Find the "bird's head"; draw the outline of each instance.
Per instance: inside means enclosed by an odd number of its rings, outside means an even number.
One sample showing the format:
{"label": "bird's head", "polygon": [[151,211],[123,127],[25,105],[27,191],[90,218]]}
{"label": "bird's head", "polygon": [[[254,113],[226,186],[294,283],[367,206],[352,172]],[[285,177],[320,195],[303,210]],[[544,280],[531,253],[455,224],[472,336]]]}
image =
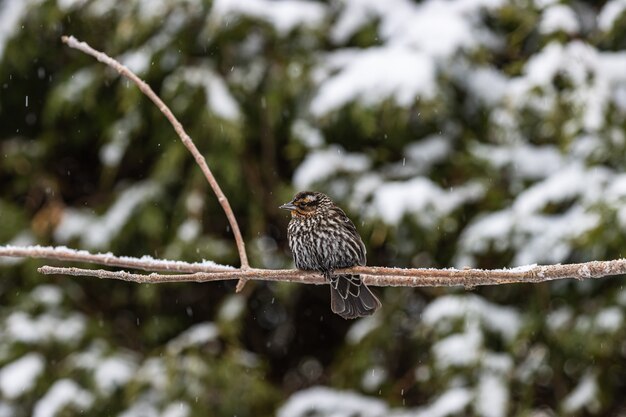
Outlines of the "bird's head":
{"label": "bird's head", "polygon": [[281,209],[290,210],[292,217],[306,217],[318,214],[326,208],[331,207],[333,204],[329,197],[322,193],[311,191],[303,191],[298,193],[297,193],[291,201],[280,206]]}

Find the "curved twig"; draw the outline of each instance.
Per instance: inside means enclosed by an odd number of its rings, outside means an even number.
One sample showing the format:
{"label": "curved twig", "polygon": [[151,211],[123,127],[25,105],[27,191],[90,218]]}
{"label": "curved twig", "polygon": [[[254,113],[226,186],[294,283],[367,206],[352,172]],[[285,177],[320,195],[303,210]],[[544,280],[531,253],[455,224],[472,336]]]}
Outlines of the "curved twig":
{"label": "curved twig", "polygon": [[[243,239],[236,219],[228,200],[219,186],[206,162],[206,161],[180,123],[169,108],[150,87],[147,83],[142,80],[128,68],[104,53],[94,49],[86,43],[79,41],[72,36],[63,36],[62,41],[70,47],[78,50],[94,57],[99,61],[113,68],[119,73],[135,83],[143,94],[151,99],[172,125],[185,146],[192,154],[196,162],[200,167],[204,175],[214,192],[227,217],[235,239],[242,269],[248,269],[249,265]],[[238,286],[238,291],[242,289],[246,281],[242,281]]]}

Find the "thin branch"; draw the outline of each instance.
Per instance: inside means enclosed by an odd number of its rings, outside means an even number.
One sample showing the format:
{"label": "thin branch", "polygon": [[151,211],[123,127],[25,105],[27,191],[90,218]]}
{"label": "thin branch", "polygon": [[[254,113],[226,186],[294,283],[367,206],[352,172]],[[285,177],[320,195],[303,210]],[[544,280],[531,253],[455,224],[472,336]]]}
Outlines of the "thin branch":
{"label": "thin branch", "polygon": [[149,256],[145,256],[141,258],[123,257],[118,257],[110,253],[102,254],[93,254],[83,250],[76,250],[61,246],[61,247],[37,246],[24,247],[16,246],[0,246],[0,256],[23,258],[51,259],[72,262],[81,262],[125,268],[138,269],[149,271],[156,271],[190,273],[200,272],[233,271],[233,267],[222,265],[209,261],[198,263],[190,263],[179,261],[155,259]]}
{"label": "thin branch", "polygon": [[[62,41],[70,47],[78,50],[94,57],[99,61],[113,68],[120,74],[131,80],[137,85],[141,92],[151,99],[172,125],[186,147],[192,154],[196,162],[200,167],[204,175],[214,192],[227,217],[235,239],[242,269],[247,269],[249,266],[245,246],[236,218],[228,201],[214,177],[204,158],[182,126],[168,107],[149,86],[128,68],[104,53],[94,49],[86,43],[79,41],[72,36],[63,36]],[[238,291],[242,289],[246,281],[241,281],[238,286]]]}
{"label": "thin branch", "polygon": [[[477,286],[519,283],[536,283],[568,278],[587,279],[626,274],[626,259],[608,261],[594,261],[585,263],[541,266],[535,265],[510,269],[485,270],[477,269],[411,269],[376,267],[357,267],[336,270],[335,273],[360,273],[367,285],[377,286],[429,287],[444,286],[464,286],[469,289]],[[326,284],[325,279],[318,273],[310,271],[290,270],[249,269],[207,273],[201,272],[192,274],[164,275],[154,273],[150,274],[135,274],[122,271],[114,271],[44,266],[37,270],[44,274],[51,274],[95,277],[145,283],[186,282],[203,282],[238,279],[292,282],[311,284]]]}

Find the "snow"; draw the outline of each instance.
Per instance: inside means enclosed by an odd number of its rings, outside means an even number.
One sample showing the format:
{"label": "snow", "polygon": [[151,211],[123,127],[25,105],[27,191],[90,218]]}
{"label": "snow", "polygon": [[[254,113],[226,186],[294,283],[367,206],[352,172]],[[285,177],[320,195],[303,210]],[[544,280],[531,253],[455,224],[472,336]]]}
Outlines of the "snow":
{"label": "snow", "polygon": [[477,362],[480,357],[483,343],[482,333],[477,325],[469,325],[465,332],[451,335],[438,340],[432,347],[432,349],[437,366],[443,369],[456,366],[469,366]]}
{"label": "snow", "polygon": [[0,61],[2,60],[6,46],[11,38],[14,36],[19,28],[20,23],[26,14],[31,2],[24,0],[4,0],[0,5]]}
{"label": "snow", "polygon": [[92,68],[83,68],[72,74],[70,78],[66,80],[57,87],[54,93],[64,101],[71,103],[78,103],[84,100],[84,94],[88,87],[94,85],[96,78],[96,71]]}
{"label": "snow", "polygon": [[435,68],[433,61],[421,52],[402,47],[390,47],[378,48],[374,47],[365,49],[350,49],[346,48],[328,55],[323,59],[323,63],[314,77],[320,86],[310,105],[311,114],[319,117],[336,110],[351,102],[358,101],[361,105],[370,106],[378,104],[387,99],[393,99],[397,105],[405,107],[410,105],[418,99],[432,99],[436,91]]}
{"label": "snow", "polygon": [[346,334],[346,341],[350,344],[355,345],[359,343],[370,333],[378,328],[382,323],[379,316],[375,315],[367,317],[361,318],[353,323]]}
{"label": "snow", "polygon": [[223,78],[214,72],[209,66],[208,62],[203,65],[193,66],[189,66],[182,68],[166,80],[164,87],[165,91],[169,91],[169,95],[173,95],[173,91],[182,83],[196,87],[200,87],[204,89],[207,109],[216,114],[217,116],[226,120],[237,121],[241,116],[239,106],[237,102],[231,94],[227,85]]}
{"label": "snow", "polygon": [[598,26],[602,31],[608,32],[612,30],[616,22],[626,11],[626,0],[613,0],[606,2],[597,17]]}
{"label": "snow", "polygon": [[552,331],[566,330],[570,328],[570,324],[573,318],[573,312],[571,308],[564,306],[548,313],[546,321],[548,328]]}
{"label": "snow", "polygon": [[192,346],[202,345],[216,340],[219,335],[219,328],[213,323],[205,322],[207,323],[201,323],[194,325],[182,333],[172,340],[168,342],[167,347],[168,351],[174,354]]}
{"label": "snow", "polygon": [[210,20],[219,25],[229,26],[231,20],[241,17],[247,17],[259,19],[267,22],[282,36],[286,36],[293,30],[300,27],[318,27],[326,16],[326,7],[318,2],[295,0],[283,0],[279,2],[268,0],[215,0],[211,11]]}
{"label": "snow", "polygon": [[370,166],[370,161],[368,157],[364,155],[355,153],[348,153],[341,147],[337,145],[332,145],[327,148],[310,152],[294,173],[293,180],[296,189],[303,190],[340,172],[357,173],[367,170]]}
{"label": "snow", "polygon": [[624,320],[624,315],[621,308],[613,306],[614,307],[608,307],[603,309],[596,315],[595,319],[596,327],[601,330],[609,332],[614,333],[618,331],[622,328]]}
{"label": "snow", "polygon": [[478,158],[488,161],[489,165],[498,169],[507,168],[513,171],[516,178],[522,179],[537,180],[544,178],[557,173],[566,166],[566,161],[557,147],[553,145],[549,145],[537,146],[525,143],[516,143],[508,145],[496,146],[476,143],[472,145],[470,150],[472,154]]}
{"label": "snow", "polygon": [[475,407],[477,414],[483,417],[504,417],[509,415],[508,410],[509,396],[508,383],[500,376],[488,373],[483,373],[480,378],[476,394]]}
{"label": "snow", "polygon": [[102,216],[98,216],[86,210],[70,208],[65,209],[61,221],[54,232],[54,239],[64,244],[74,238],[79,237],[82,245],[91,248],[100,249],[108,246],[110,242],[122,229],[133,213],[139,206],[156,197],[159,191],[159,187],[151,181],[145,181],[130,186],[119,194],[117,199]]}
{"label": "snow", "polygon": [[53,417],[66,407],[71,407],[83,413],[90,408],[94,401],[93,395],[83,389],[74,381],[67,379],[63,379],[55,382],[42,398],[38,400],[34,408],[33,417]]}
{"label": "snow", "polygon": [[314,127],[309,123],[302,119],[298,119],[293,123],[292,128],[292,135],[304,144],[307,148],[315,148],[319,147],[324,144],[324,139],[322,134],[320,130]]}
{"label": "snow", "polygon": [[3,398],[10,399],[14,399],[32,390],[35,385],[37,380],[44,370],[45,366],[44,358],[39,353],[29,353],[16,360],[0,368],[0,388]]}
{"label": "snow", "polygon": [[390,181],[382,184],[374,190],[371,215],[377,214],[389,224],[398,225],[404,215],[410,214],[414,216],[415,220],[425,227],[432,227],[439,221],[465,203],[474,201],[482,197],[485,191],[484,187],[478,183],[470,183],[448,190],[443,189],[426,177],[418,177],[407,181]]}
{"label": "snow", "polygon": [[0,400],[0,417],[14,417],[17,413],[17,411],[11,405],[4,402]]}
{"label": "snow", "polygon": [[71,10],[74,9],[81,7],[85,4],[86,0],[57,0],[57,3],[60,10],[66,13]]}
{"label": "snow", "polygon": [[297,392],[291,396],[283,406],[278,409],[277,417],[305,417],[313,415],[321,417],[324,416],[331,417],[348,417],[357,415],[361,417],[381,417],[388,414],[388,409],[384,402],[380,400],[366,397],[350,392],[336,391],[332,389],[324,387],[314,387]]}
{"label": "snow", "polygon": [[139,114],[137,111],[131,111],[121,119],[115,122],[112,127],[109,134],[111,138],[109,142],[102,146],[99,153],[100,160],[105,165],[109,167],[116,167],[120,164],[130,140],[131,135],[139,128],[141,122]]}
{"label": "snow", "polygon": [[361,385],[365,391],[371,392],[379,389],[382,384],[387,380],[388,376],[388,372],[384,367],[380,366],[375,366],[365,371],[361,381]]}
{"label": "snow", "polygon": [[200,234],[201,230],[201,226],[200,222],[196,219],[192,218],[188,218],[179,226],[177,231],[177,235],[180,240],[184,242],[191,242],[197,238]]}
{"label": "snow", "polygon": [[425,174],[430,170],[432,166],[445,160],[453,151],[451,141],[448,137],[440,134],[426,136],[410,144],[405,148],[404,153],[407,159],[403,165],[410,165],[418,170],[414,173]]}
{"label": "snow", "polygon": [[227,297],[219,309],[218,316],[220,320],[228,321],[232,321],[240,317],[244,311],[246,306],[246,299],[241,295],[235,294]]}
{"label": "snow", "polygon": [[155,406],[148,401],[145,400],[136,402],[130,407],[126,410],[118,415],[118,417],[160,417],[159,413]]}
{"label": "snow", "polygon": [[186,403],[180,402],[176,402],[178,403],[173,403],[169,405],[165,408],[161,414],[161,417],[187,417],[191,415],[192,408]]}
{"label": "snow", "polygon": [[359,0],[355,1],[342,1],[342,10],[337,22],[331,30],[331,38],[337,43],[344,43],[361,27],[373,21],[380,21],[379,35],[387,44],[408,46],[413,49],[423,51],[436,58],[450,57],[462,50],[469,50],[493,42],[492,35],[475,24],[480,21],[479,16],[485,10],[497,8],[503,2],[500,0],[458,1],[432,0],[416,3],[406,0],[392,0],[384,2],[373,0]]}
{"label": "snow", "polygon": [[444,417],[461,413],[470,403],[472,399],[472,394],[468,389],[462,388],[451,388],[438,397],[431,405],[417,409],[413,416],[416,417]]}
{"label": "snow", "polygon": [[580,31],[580,26],[576,14],[569,6],[562,4],[558,4],[548,7],[543,13],[539,25],[539,31],[543,34],[548,34],[556,32],[562,32],[573,35]]}
{"label": "snow", "polygon": [[476,295],[448,295],[437,298],[426,307],[422,316],[424,323],[432,327],[440,328],[450,321],[459,319],[468,320],[478,319],[487,329],[500,334],[507,340],[511,341],[516,337],[521,327],[521,318],[518,312],[514,308],[500,306],[488,302]]}
{"label": "snow", "polygon": [[484,104],[491,107],[498,104],[506,94],[509,80],[505,75],[494,68],[490,67],[468,68],[465,64],[456,76],[460,82],[464,84],[473,97],[475,97]]}
{"label": "snow", "polygon": [[57,306],[62,302],[63,298],[63,294],[61,290],[56,286],[47,284],[43,284],[36,287],[31,291],[30,296],[33,300],[39,303],[48,307],[52,307]]}
{"label": "snow", "polygon": [[117,387],[122,387],[134,376],[137,369],[137,364],[129,357],[119,355],[106,358],[98,362],[94,374],[94,379],[100,391],[110,395]]}
{"label": "snow", "polygon": [[590,407],[593,411],[593,407],[597,407],[598,388],[597,383],[597,377],[591,373],[587,373],[581,380],[576,388],[563,400],[562,407],[565,413],[572,414],[580,410],[584,407]]}
{"label": "snow", "polygon": [[6,320],[6,334],[10,339],[21,342],[32,344],[49,341],[70,342],[78,342],[83,336],[85,331],[86,323],[85,317],[78,313],[74,313],[70,314],[65,317],[50,313],[45,313],[33,318],[27,313],[21,311],[17,311],[10,314]]}

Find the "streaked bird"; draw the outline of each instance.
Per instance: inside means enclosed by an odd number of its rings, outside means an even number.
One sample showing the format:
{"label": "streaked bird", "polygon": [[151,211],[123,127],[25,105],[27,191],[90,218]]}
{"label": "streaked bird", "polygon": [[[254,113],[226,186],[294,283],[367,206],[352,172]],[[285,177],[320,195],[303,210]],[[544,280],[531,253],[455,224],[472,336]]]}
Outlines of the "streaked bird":
{"label": "streaked bird", "polygon": [[323,274],[330,283],[332,311],[346,319],[352,319],[373,314],[382,305],[378,299],[362,281],[358,274],[333,274],[334,269],[345,268],[366,264],[366,250],[361,238],[354,225],[341,208],[340,208],[324,193],[309,191],[298,192],[291,201],[279,207],[291,211],[291,219],[288,226],[288,235],[289,245],[293,255],[296,267],[303,270],[314,270]]}

